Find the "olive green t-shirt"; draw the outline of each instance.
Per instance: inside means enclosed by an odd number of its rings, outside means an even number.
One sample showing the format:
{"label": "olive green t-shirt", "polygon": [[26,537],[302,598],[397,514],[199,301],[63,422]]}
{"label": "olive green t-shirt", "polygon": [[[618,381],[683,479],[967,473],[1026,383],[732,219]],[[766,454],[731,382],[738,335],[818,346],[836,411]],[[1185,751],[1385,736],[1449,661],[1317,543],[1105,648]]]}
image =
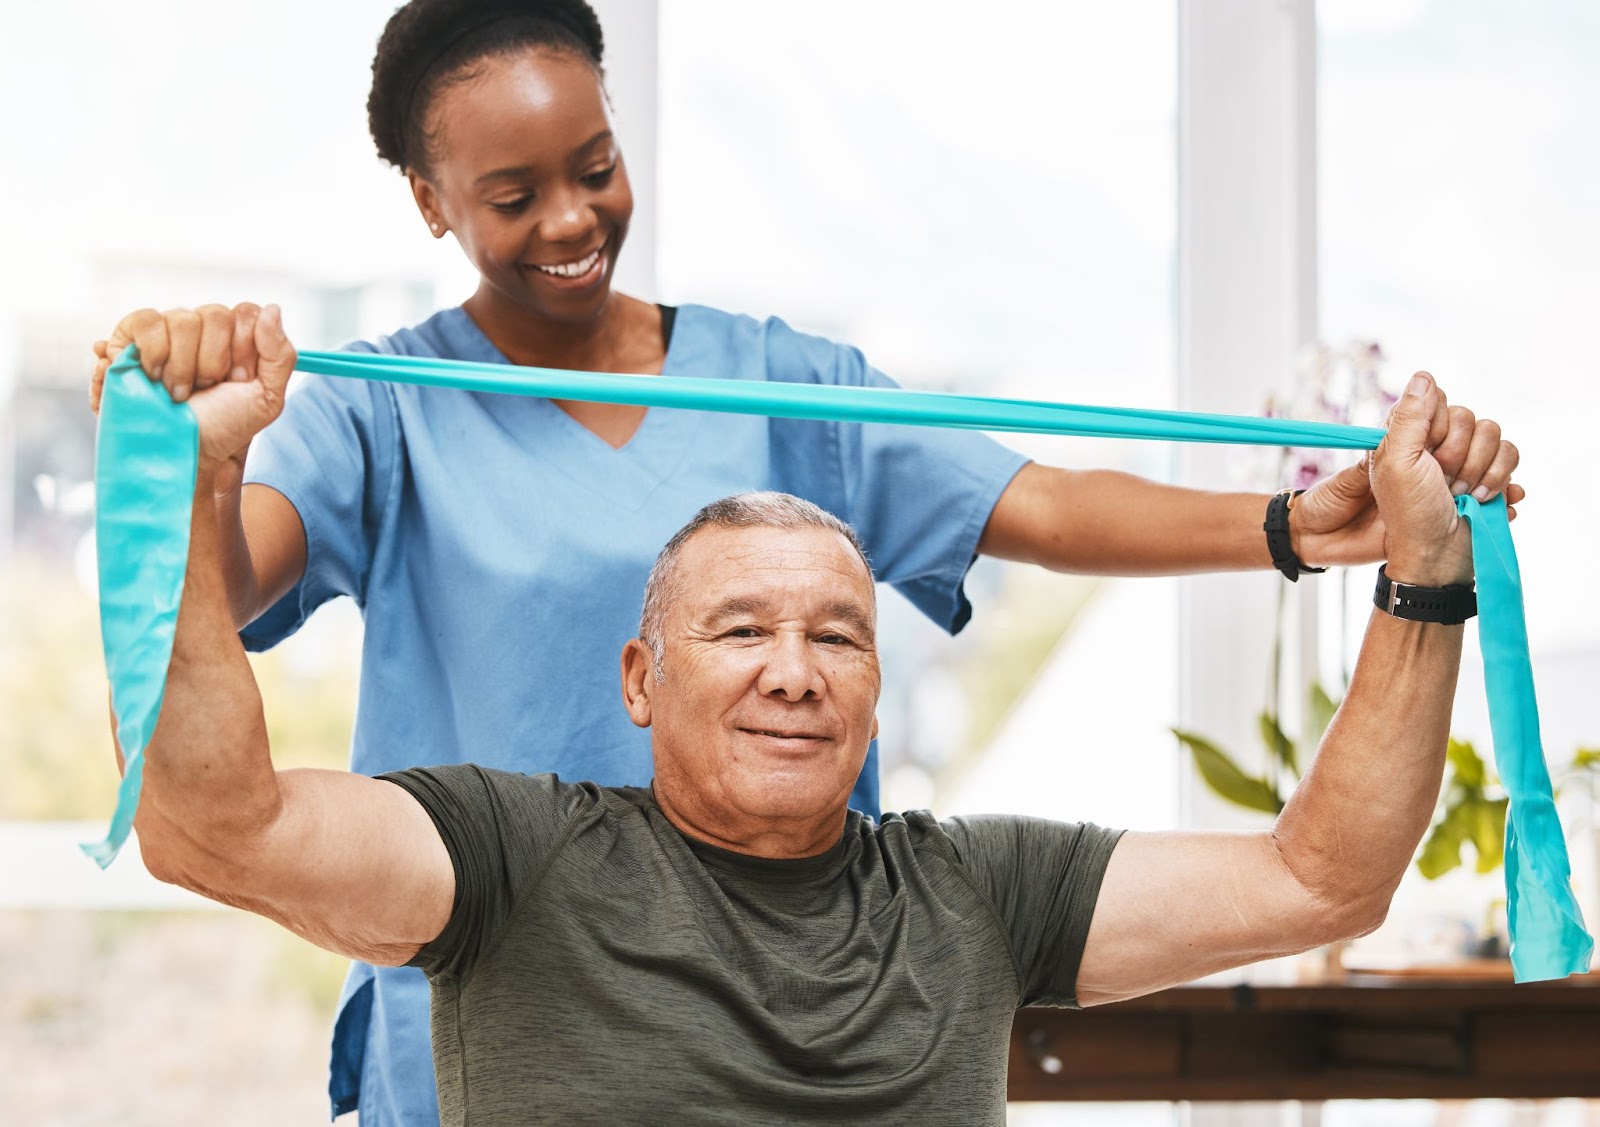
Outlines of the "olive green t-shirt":
{"label": "olive green t-shirt", "polygon": [[687,839],[669,823],[645,789],[600,787],[463,765],[383,775],[413,794],[432,816],[452,856],[457,885],[453,914],[444,931],[414,959],[432,981],[432,1037],[444,1127],[544,1124],[1003,1124],[1012,1013],[1022,1004],[1075,1005],[1075,980],[1097,894],[1118,834],[1093,826],[1002,816],[938,821],[925,812],[887,816],[880,826],[852,811],[836,847],[801,861],[761,859]]}

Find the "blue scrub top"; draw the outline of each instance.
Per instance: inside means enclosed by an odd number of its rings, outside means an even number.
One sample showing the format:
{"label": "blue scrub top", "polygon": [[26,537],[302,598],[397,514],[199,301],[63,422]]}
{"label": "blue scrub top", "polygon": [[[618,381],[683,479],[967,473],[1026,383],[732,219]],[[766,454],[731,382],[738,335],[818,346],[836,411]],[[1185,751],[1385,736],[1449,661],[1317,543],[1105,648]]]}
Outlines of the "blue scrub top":
{"label": "blue scrub top", "polygon": [[[245,478],[283,493],[300,514],[307,538],[306,574],[295,588],[241,634],[248,649],[265,650],[291,634],[326,600],[346,594],[363,608],[365,631],[351,769],[371,775],[408,767],[466,762],[610,785],[646,785],[652,775],[648,731],[633,727],[621,704],[618,667],[622,645],[637,634],[644,582],[659,548],[704,504],[739,491],[771,489],[806,497],[856,527],[877,574],[943,627],[957,632],[971,615],[962,584],[993,506],[1026,459],[975,432],[783,419],[652,408],[627,444],[614,449],[547,400],[312,376],[288,400],[283,416],[254,441]],[[360,1107],[363,1127],[437,1123],[425,980],[419,971],[353,966],[335,1027],[330,1093],[335,1115]],[[677,311],[662,375],[893,387],[858,351],[766,321],[688,304]],[[459,306],[354,350],[503,363],[506,359]],[[875,816],[879,810],[875,748],[851,803]]]}

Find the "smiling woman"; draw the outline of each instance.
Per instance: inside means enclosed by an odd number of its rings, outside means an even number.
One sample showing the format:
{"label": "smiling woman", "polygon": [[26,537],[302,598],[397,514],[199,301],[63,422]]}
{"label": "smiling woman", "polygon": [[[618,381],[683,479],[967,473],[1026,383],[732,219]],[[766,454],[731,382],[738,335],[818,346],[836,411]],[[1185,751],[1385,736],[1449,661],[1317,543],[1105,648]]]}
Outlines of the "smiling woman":
{"label": "smiling woman", "polygon": [[[591,9],[581,3],[490,6],[475,17],[449,4],[412,4],[395,13],[380,40],[367,111],[380,158],[405,173],[420,211],[435,239],[451,233],[480,275],[479,289],[462,307],[511,362],[659,375],[666,358],[661,309],[610,290],[619,253],[627,236],[635,202],[603,87],[601,28]],[[561,409],[615,448],[630,440],[644,417],[644,409],[561,402]],[[591,331],[574,337],[572,324],[586,323]]]}
{"label": "smiling woman", "polygon": [[[593,63],[546,49],[539,58],[525,52],[481,60],[466,78],[439,91],[434,100],[431,130],[450,138],[449,157],[429,179],[414,166],[406,171],[419,208],[437,239],[450,231],[482,277],[479,289],[462,307],[513,363],[527,363],[540,356],[561,367],[659,374],[667,356],[661,309],[608,289],[633,210],[633,198]],[[596,406],[563,401],[560,408],[615,448],[631,439],[645,415],[642,408]],[[587,322],[597,330],[584,341],[575,341],[567,326]],[[537,140],[532,152],[517,152],[507,138]]]}

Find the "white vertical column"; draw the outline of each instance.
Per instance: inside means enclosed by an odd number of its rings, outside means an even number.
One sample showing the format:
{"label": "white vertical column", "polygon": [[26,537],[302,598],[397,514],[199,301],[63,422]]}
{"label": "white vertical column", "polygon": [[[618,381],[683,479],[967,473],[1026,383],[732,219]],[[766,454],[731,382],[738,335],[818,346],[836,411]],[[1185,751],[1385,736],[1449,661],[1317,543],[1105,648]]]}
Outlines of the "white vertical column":
{"label": "white vertical column", "polygon": [[605,66],[618,132],[635,199],[634,213],[624,253],[619,260],[615,284],[619,290],[652,301],[658,293],[656,264],[659,13],[659,0],[590,0],[602,24],[605,41]]}
{"label": "white vertical column", "polygon": [[[1316,330],[1315,85],[1315,17],[1313,0],[1179,0],[1179,403],[1188,410],[1254,414]],[[1185,726],[1215,737],[1223,746],[1253,758],[1262,745],[1254,719],[1264,703],[1279,575],[1267,572],[1196,578],[1185,583],[1181,619],[1180,721]],[[1260,823],[1212,796],[1190,772],[1180,799],[1186,824],[1222,826]],[[1182,481],[1203,488],[1229,488],[1230,447],[1186,446],[1179,461]],[[1294,593],[1303,611],[1314,611],[1315,582],[1305,580]],[[1314,613],[1302,613],[1304,645],[1292,650],[1314,652]]]}
{"label": "white vertical column", "polygon": [[[1179,403],[1186,409],[1254,415],[1302,346],[1316,334],[1315,0],[1179,0],[1179,245],[1178,268]],[[1250,770],[1265,760],[1255,718],[1264,702],[1280,576],[1269,572],[1193,578],[1184,582],[1180,618],[1180,722],[1243,756]],[[1316,1114],[1315,1107],[1290,1104],[1223,1105],[1189,1104],[1183,1117],[1191,1127],[1279,1127]],[[1227,805],[1206,790],[1190,768],[1179,791],[1182,820],[1192,826],[1260,825],[1260,818]],[[1184,447],[1180,462],[1181,481],[1202,488],[1229,488],[1227,446]],[[1292,654],[1315,653],[1315,583],[1302,580],[1293,598],[1305,627]],[[1291,686],[1304,682],[1291,671]]]}

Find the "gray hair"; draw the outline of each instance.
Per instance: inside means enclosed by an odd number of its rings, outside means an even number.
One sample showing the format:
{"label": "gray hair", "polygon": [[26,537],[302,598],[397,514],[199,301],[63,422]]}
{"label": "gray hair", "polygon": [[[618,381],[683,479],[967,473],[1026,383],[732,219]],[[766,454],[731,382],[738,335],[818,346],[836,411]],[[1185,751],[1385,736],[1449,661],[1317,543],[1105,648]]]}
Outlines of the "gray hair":
{"label": "gray hair", "polygon": [[783,492],[761,491],[732,495],[706,505],[669,540],[658,556],[646,581],[639,636],[653,654],[656,680],[663,680],[665,643],[663,630],[667,609],[679,594],[677,567],[684,545],[705,528],[743,528],[766,527],[787,529],[820,528],[838,533],[850,544],[872,577],[872,567],[858,535],[850,525],[810,501]]}

